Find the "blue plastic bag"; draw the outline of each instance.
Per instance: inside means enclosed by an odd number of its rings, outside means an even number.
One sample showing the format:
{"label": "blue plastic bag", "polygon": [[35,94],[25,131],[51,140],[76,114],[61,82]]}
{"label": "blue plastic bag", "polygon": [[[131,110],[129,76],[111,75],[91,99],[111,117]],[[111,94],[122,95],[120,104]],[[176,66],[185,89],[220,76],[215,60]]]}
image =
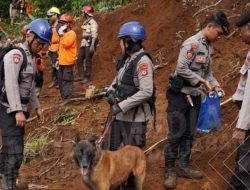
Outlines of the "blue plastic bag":
{"label": "blue plastic bag", "polygon": [[220,102],[220,98],[217,93],[213,94],[211,93],[207,93],[202,102],[199,114],[197,125],[197,131],[205,132],[207,133],[213,130],[217,130],[221,128],[221,115]]}

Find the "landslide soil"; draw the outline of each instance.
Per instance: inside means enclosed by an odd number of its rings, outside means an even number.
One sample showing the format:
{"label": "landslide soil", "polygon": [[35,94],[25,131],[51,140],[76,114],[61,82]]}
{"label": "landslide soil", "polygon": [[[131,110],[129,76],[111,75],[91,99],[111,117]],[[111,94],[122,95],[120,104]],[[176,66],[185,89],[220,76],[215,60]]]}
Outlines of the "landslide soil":
{"label": "landslide soil", "polygon": [[[196,33],[197,25],[209,14],[218,9],[223,9],[230,17],[231,31],[235,30],[234,23],[237,16],[245,7],[247,0],[235,1],[227,0],[193,18],[193,13],[213,2],[206,0],[201,0],[191,5],[184,6],[180,0],[142,0],[124,7],[112,12],[97,14],[96,19],[99,23],[101,41],[94,58],[92,85],[102,88],[110,84],[115,75],[115,59],[119,58],[120,51],[117,36],[120,25],[126,21],[137,20],[144,24],[148,38],[145,42],[145,49],[153,55],[155,64],[168,62],[168,65],[156,71],[155,76],[157,91],[157,131],[152,131],[152,125],[149,125],[149,131],[147,135],[147,148],[167,135],[166,110],[167,105],[165,94],[169,74],[174,70],[180,46],[183,40]],[[58,126],[57,130],[49,134],[50,142],[44,154],[22,165],[19,180],[38,185],[45,185],[52,189],[79,190],[88,189],[82,184],[80,173],[72,158],[72,142],[78,130],[84,140],[93,134],[101,135],[109,107],[105,98],[100,98],[90,101],[72,103],[65,106],[76,110],[81,114],[72,125]],[[222,107],[222,130],[209,134],[197,134],[195,141],[191,160],[194,167],[201,169],[206,176],[200,181],[178,178],[177,190],[202,190],[226,189],[228,180],[234,167],[235,150],[236,146],[231,139],[233,129],[235,125],[234,121],[238,113],[237,109],[231,102]],[[236,88],[239,77],[238,71],[247,51],[246,45],[241,42],[238,31],[228,39],[223,37],[215,45],[213,68],[215,77],[220,81],[227,95],[222,101],[230,97]],[[147,174],[144,186],[144,190],[164,190],[164,163],[163,144],[147,156]],[[48,64],[45,75],[45,82],[40,99],[42,106],[46,108],[57,104],[61,100],[58,88],[48,89],[48,85],[50,81],[50,68]],[[41,128],[35,121],[26,126],[26,138],[32,132],[49,131],[53,124],[48,124],[45,128]],[[63,107],[57,107],[46,112],[47,119],[46,123],[50,122]],[[87,85],[74,82],[74,92],[85,92]],[[81,33],[79,23],[75,28],[80,40]],[[48,171],[39,177],[46,170]]]}

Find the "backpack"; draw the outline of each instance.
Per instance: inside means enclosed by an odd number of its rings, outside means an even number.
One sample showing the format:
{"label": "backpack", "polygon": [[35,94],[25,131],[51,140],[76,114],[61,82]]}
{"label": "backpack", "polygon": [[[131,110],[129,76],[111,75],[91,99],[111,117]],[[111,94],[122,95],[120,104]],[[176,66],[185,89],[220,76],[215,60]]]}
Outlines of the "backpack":
{"label": "backpack", "polygon": [[[128,70],[130,72],[128,76],[130,76],[129,78],[125,77],[127,81],[131,81],[129,85],[131,86],[133,85],[136,87],[133,81],[134,74],[136,71],[137,66],[140,60],[144,55],[148,56],[151,61],[152,61],[152,57],[147,53],[143,52],[139,54],[138,54],[136,58],[132,61],[125,72],[125,74]],[[154,130],[156,126],[156,109],[155,105],[156,99],[156,88],[154,83],[153,86],[153,93],[149,100],[146,102],[149,104],[151,112],[154,117]],[[118,60],[116,64],[116,70],[118,71],[124,66],[125,62],[128,57],[126,54],[125,56]],[[130,93],[130,91],[128,88],[126,91],[129,95],[130,96],[136,93],[138,90],[139,89],[135,90],[132,89]],[[134,114],[134,118],[135,120],[135,116],[138,109],[138,106]],[[119,91],[119,87],[116,86],[116,90]],[[126,95],[122,98],[126,99]],[[123,81],[124,79],[124,75],[122,80]],[[153,77],[154,79],[154,74]],[[130,78],[131,76],[131,80]],[[119,95],[119,92],[118,93]]]}
{"label": "backpack", "polygon": [[22,53],[23,57],[23,62],[20,71],[19,75],[23,69],[24,70],[25,70],[27,66],[27,57],[25,51],[21,48],[14,45],[8,45],[8,46],[0,48],[0,103],[4,101],[4,102],[8,102],[6,94],[5,85],[5,80],[4,63],[4,56],[10,51],[14,49],[17,49]]}

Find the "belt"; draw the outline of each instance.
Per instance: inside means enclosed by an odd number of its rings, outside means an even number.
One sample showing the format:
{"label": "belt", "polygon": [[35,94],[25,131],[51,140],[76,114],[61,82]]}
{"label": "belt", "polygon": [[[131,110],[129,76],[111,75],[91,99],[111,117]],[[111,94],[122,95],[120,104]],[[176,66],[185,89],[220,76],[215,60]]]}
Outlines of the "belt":
{"label": "belt", "polygon": [[[30,99],[30,97],[21,97],[20,100],[21,100],[21,104],[28,104]],[[1,101],[6,104],[10,104],[9,103],[7,99],[7,97],[3,99],[5,100]]]}

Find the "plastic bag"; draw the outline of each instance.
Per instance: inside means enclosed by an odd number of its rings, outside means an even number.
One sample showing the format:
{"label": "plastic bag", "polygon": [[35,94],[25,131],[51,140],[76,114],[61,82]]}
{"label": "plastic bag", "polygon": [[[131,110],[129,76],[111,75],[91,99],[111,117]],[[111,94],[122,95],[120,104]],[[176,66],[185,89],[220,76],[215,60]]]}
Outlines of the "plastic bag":
{"label": "plastic bag", "polygon": [[221,127],[221,115],[220,102],[220,98],[218,94],[217,93],[213,94],[211,93],[207,93],[202,102],[199,114],[197,125],[197,131],[205,132],[207,133],[213,130],[219,130]]}

